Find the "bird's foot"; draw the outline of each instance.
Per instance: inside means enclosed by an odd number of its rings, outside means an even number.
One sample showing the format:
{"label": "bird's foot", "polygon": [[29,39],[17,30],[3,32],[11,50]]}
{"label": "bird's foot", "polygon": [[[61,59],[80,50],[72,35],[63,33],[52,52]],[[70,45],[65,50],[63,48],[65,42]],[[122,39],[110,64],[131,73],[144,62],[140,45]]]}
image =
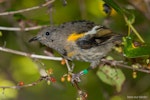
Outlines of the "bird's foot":
{"label": "bird's foot", "polygon": [[87,74],[88,72],[88,70],[86,69],[84,70],[83,70],[76,74],[72,73],[71,76],[72,76],[71,81],[72,83],[77,82],[77,83],[81,82],[81,78],[79,78],[83,75]]}
{"label": "bird's foot", "polygon": [[81,77],[80,79],[81,75],[80,73],[74,74],[72,72],[71,78],[72,76],[71,81],[72,84],[81,82]]}

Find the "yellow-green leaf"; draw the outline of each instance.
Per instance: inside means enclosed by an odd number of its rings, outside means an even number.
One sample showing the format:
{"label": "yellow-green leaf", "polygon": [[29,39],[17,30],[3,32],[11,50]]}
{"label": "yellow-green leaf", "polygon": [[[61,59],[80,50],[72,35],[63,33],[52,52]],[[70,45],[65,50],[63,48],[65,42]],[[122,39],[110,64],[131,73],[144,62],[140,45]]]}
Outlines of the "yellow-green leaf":
{"label": "yellow-green leaf", "polygon": [[2,32],[0,30],[0,38],[2,36]]}
{"label": "yellow-green leaf", "polygon": [[[5,89],[1,88],[0,91],[0,100],[8,100],[12,99],[12,100],[16,99],[16,98],[18,94],[17,89],[11,89],[13,88]],[[11,86],[9,87],[16,85],[14,83],[1,77],[0,78],[0,86]]]}
{"label": "yellow-green leaf", "polygon": [[116,87],[117,92],[120,92],[123,84],[125,80],[125,77],[123,73],[120,69],[114,68],[110,67],[112,66],[106,65],[105,66],[101,66],[97,72],[98,77],[105,83]]}

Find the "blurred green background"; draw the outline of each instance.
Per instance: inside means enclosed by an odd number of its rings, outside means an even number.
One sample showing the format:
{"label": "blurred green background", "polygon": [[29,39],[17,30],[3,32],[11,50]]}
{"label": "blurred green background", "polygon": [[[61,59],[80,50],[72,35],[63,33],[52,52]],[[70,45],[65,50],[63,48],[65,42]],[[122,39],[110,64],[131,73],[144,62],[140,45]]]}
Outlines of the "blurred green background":
{"label": "blurred green background", "polygon": [[[107,26],[111,28],[114,32],[126,34],[128,29],[124,20],[123,17],[117,14],[114,10],[109,19],[103,10],[102,5],[103,4],[102,0],[67,0],[67,4],[65,7],[63,4],[63,0],[57,0],[52,4],[52,8],[45,7],[40,9],[13,15],[0,16],[0,26],[11,27],[28,27],[36,25],[58,25],[64,22],[79,20],[83,19],[92,21],[98,24],[102,24]],[[145,73],[137,72],[137,78],[134,80],[132,76],[133,70],[122,68],[122,70],[126,77],[125,83],[123,84],[122,89],[118,94],[115,87],[107,85],[100,80],[96,74],[96,69],[90,72],[85,76],[83,76],[82,81],[80,85],[83,90],[88,93],[88,100],[124,100],[128,99],[127,96],[146,96],[146,100],[150,99],[150,75]],[[67,81],[63,82],[60,80],[63,75],[67,73],[67,68],[58,61],[39,60],[45,64],[45,69],[53,68],[54,77],[56,78],[57,82],[50,85],[43,81],[39,84],[35,86],[21,89],[0,89],[0,100],[76,100],[78,96],[75,88]],[[31,83],[39,79],[40,77],[37,66],[34,61],[28,58],[0,51],[0,86],[10,86],[17,85],[21,80],[26,84]],[[39,30],[29,31],[26,32],[22,31],[15,32],[11,31],[6,31],[0,30],[2,34],[0,37],[0,45],[9,48],[30,53],[40,54],[44,55],[43,51],[46,48],[38,43],[29,43],[28,40],[37,34]],[[137,30],[148,44],[150,41],[150,31],[149,24],[150,20],[148,16],[149,12],[145,10],[146,5],[141,2],[139,7],[138,3],[143,0],[124,0],[116,2],[121,6],[130,9],[135,16],[135,21],[134,25]],[[13,11],[31,7],[43,4],[46,1],[42,0],[0,0],[0,12]],[[75,61],[75,73],[89,66],[89,63]],[[137,3],[137,5],[133,5],[133,3]],[[23,25],[20,23],[25,23]],[[56,52],[54,53],[58,56]]]}

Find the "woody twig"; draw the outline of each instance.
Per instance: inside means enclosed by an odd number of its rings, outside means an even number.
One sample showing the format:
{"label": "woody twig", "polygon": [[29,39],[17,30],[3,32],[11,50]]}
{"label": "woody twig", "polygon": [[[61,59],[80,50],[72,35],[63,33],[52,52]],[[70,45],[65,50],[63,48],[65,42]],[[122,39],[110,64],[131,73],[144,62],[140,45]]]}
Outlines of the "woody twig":
{"label": "woody twig", "polygon": [[46,25],[40,26],[39,24],[39,26],[29,27],[23,28],[23,29],[19,27],[6,27],[0,26],[0,30],[13,31],[28,31],[40,29],[48,26]]}
{"label": "woody twig", "polygon": [[[6,48],[2,47],[0,47],[0,51],[6,52],[19,55],[28,57],[33,58],[42,59],[51,60],[62,61],[62,57],[53,57],[41,55],[39,55],[28,53],[19,51]],[[126,65],[117,61],[104,59],[101,59],[102,64],[103,63],[106,63],[112,65],[114,65],[114,61],[116,65],[116,66],[129,69],[135,70],[140,72],[149,73],[150,73],[150,70],[144,69],[134,68],[128,65]]]}
{"label": "woody twig", "polygon": [[9,15],[20,13],[21,13],[33,10],[39,9],[43,7],[45,7],[49,5],[55,1],[56,0],[50,0],[45,3],[41,5],[29,8],[19,10],[15,11],[12,11],[0,13],[0,16]]}
{"label": "woody twig", "polygon": [[41,59],[54,60],[60,61],[63,59],[60,57],[53,57],[41,55],[39,55],[28,53],[19,51],[6,48],[2,47],[0,47],[0,51],[6,52],[19,55],[28,57],[33,58]]}

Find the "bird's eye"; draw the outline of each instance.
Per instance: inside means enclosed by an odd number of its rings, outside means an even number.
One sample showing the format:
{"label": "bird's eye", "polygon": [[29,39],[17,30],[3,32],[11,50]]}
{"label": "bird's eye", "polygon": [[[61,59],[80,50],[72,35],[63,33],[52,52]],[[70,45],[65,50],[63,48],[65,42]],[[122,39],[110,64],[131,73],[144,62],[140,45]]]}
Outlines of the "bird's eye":
{"label": "bird's eye", "polygon": [[51,34],[48,32],[46,32],[47,37],[49,35]]}

